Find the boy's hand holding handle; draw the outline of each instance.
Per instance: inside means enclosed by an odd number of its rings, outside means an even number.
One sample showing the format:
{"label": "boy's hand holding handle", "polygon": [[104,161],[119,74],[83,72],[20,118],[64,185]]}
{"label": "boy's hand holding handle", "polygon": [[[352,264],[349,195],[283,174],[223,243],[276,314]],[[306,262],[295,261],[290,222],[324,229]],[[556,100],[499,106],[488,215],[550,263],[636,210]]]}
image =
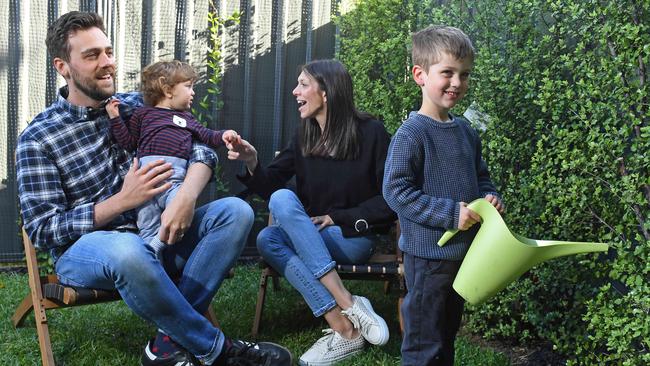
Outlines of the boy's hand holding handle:
{"label": "boy's hand holding handle", "polygon": [[462,231],[468,230],[473,225],[481,221],[481,217],[475,212],[468,208],[467,207],[467,203],[463,202],[460,202],[460,211],[459,216],[458,229]]}
{"label": "boy's hand holding handle", "polygon": [[[438,242],[438,246],[442,246],[460,230],[467,230],[473,225],[482,220],[479,214],[468,207],[468,204],[464,202],[460,202],[459,224],[457,229],[451,229],[446,231]],[[489,194],[483,198],[498,210],[497,211],[501,214],[505,211],[505,206],[497,196]],[[481,200],[474,200],[471,205],[477,204],[476,203]]]}

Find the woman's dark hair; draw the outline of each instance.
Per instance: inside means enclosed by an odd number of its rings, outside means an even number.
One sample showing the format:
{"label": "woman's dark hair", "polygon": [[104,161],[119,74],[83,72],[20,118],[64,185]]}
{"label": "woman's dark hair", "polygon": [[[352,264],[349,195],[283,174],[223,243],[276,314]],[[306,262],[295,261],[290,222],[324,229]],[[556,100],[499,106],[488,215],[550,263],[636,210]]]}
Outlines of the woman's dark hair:
{"label": "woman's dark hair", "polygon": [[304,156],[325,156],[340,160],[352,160],[358,158],[360,141],[358,122],[372,118],[369,114],[357,111],[354,104],[352,80],[348,72],[340,62],[335,60],[316,60],[302,67],[301,71],[306,73],[316,81],[320,89],[325,92],[327,100],[326,106],[327,118],[323,132],[315,118],[307,118],[301,129],[302,152]]}
{"label": "woman's dark hair", "polygon": [[70,61],[70,52],[69,37],[71,34],[80,30],[86,30],[95,27],[106,33],[102,19],[97,13],[87,12],[72,11],[63,15],[48,27],[46,38],[45,42],[49,53],[52,58],[60,58],[66,61]]}

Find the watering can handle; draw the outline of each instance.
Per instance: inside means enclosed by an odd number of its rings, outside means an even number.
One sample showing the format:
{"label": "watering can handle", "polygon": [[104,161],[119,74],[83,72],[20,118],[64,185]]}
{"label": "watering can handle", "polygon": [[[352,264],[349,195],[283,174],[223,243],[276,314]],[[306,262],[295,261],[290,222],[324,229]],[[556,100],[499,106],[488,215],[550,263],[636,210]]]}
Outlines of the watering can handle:
{"label": "watering can handle", "polygon": [[[486,207],[493,207],[486,199],[481,198],[473,201],[466,207],[480,214],[481,210],[480,208],[482,204],[484,209]],[[460,230],[456,229],[450,229],[445,232],[437,244],[441,247],[456,234]]]}
{"label": "watering can handle", "polygon": [[446,231],[438,242],[437,244],[441,247],[459,231],[458,229],[451,229],[453,230],[448,230]]}

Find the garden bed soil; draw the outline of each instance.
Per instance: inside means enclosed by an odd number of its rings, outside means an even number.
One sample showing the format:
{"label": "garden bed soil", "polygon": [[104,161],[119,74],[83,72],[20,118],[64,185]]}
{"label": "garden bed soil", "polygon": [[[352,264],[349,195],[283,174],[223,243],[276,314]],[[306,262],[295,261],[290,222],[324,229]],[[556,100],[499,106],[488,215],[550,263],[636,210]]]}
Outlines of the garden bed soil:
{"label": "garden bed soil", "polygon": [[489,348],[495,351],[506,355],[510,361],[512,366],[557,366],[566,364],[566,358],[554,351],[551,344],[539,342],[530,344],[525,346],[510,344],[508,342],[496,340],[486,340],[478,335],[465,331],[461,328],[459,334],[473,343],[485,348]]}

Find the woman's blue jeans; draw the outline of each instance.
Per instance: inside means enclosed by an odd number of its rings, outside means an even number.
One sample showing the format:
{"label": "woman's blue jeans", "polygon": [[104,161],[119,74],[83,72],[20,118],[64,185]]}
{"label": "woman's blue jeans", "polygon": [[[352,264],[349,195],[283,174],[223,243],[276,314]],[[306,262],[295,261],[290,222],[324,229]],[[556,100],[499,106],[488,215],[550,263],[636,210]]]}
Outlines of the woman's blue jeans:
{"label": "woman's blue jeans", "polygon": [[[126,303],[137,315],[151,322],[205,363],[212,363],[220,353],[224,340],[224,334],[203,316],[216,292],[241,253],[254,219],[252,210],[248,204],[237,198],[229,197],[212,202],[197,209],[191,225],[181,241],[166,248],[163,266],[156,258],[153,252],[137,234],[117,231],[96,231],[82,236],[58,258],[55,268],[60,281],[67,285],[107,289],[117,289]],[[177,283],[172,282],[171,278],[180,278]]]}
{"label": "woman's blue jeans", "polygon": [[376,236],[356,237],[347,238],[343,237],[339,226],[329,226],[319,231],[317,225],[313,224],[295,193],[287,189],[281,189],[272,194],[269,203],[269,208],[275,224],[262,230],[257,237],[257,247],[264,260],[285,277],[301,294],[316,317],[320,316],[336,306],[335,298],[318,280],[335,267],[337,262],[343,264],[365,263],[370,257],[374,247]]}

